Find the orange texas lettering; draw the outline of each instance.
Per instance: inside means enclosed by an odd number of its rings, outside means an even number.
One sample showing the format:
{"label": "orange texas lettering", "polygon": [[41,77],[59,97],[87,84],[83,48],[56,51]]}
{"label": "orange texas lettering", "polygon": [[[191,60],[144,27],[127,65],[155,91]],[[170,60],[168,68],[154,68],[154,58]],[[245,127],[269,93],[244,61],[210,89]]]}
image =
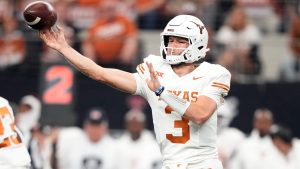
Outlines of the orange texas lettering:
{"label": "orange texas lettering", "polygon": [[174,90],[168,90],[168,92],[172,93],[180,98],[181,98],[187,101],[192,102],[196,102],[199,95],[199,92],[194,91],[190,91]]}

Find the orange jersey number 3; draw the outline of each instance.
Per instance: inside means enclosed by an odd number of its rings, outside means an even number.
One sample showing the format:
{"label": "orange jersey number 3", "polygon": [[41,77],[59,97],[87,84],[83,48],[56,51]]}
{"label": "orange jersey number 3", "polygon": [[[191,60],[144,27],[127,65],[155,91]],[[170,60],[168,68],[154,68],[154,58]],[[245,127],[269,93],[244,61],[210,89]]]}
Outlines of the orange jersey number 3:
{"label": "orange jersey number 3", "polygon": [[[14,145],[19,144],[21,143],[21,139],[15,129],[15,126],[14,121],[12,115],[7,107],[0,107],[0,144],[0,148],[8,147]],[[11,134],[11,133],[15,133],[16,134]],[[8,131],[6,131],[7,129]],[[7,134],[5,133],[7,132]],[[7,135],[7,137],[5,136]]]}
{"label": "orange jersey number 3", "polygon": [[[177,128],[181,128],[182,130],[182,136],[175,136],[171,134],[166,134],[166,138],[172,142],[172,143],[185,144],[190,138],[190,133],[189,120],[183,117],[181,117],[181,120],[175,120],[174,123],[174,127]],[[169,114],[174,110],[169,106],[168,105],[165,109],[165,111],[168,115]]]}

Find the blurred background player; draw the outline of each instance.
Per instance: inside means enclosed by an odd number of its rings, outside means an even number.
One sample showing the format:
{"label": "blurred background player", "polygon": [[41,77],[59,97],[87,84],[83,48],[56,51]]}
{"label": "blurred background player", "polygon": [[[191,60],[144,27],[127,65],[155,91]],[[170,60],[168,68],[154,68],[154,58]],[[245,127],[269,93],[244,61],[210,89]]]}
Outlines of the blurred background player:
{"label": "blurred background player", "polygon": [[118,11],[118,7],[122,4],[117,0],[111,0],[107,1],[102,1],[98,4],[99,10],[98,9],[99,15],[95,21],[87,31],[87,37],[86,37],[82,47],[83,53],[97,63],[105,66],[106,67],[110,67],[119,68],[124,70],[131,71],[134,65],[138,50],[138,42],[137,35],[138,31],[136,23],[132,19],[127,16],[122,14]]}
{"label": "blurred background player", "polygon": [[264,108],[260,108],[255,110],[253,118],[253,129],[250,134],[237,149],[237,152],[231,162],[229,168],[232,169],[252,169],[254,168],[259,169],[274,168],[269,165],[273,163],[265,163],[262,161],[268,161],[272,160],[272,153],[273,147],[270,135],[270,131],[273,124],[273,113],[268,109]]}
{"label": "blurred background player", "polygon": [[31,137],[29,141],[28,148],[29,153],[32,161],[31,164],[31,169],[56,169],[57,164],[56,163],[55,150],[56,152],[56,144],[58,129],[48,126],[43,126],[39,124],[38,124],[31,129]]}
{"label": "blurred background player", "polygon": [[274,154],[273,152],[274,157],[275,158],[268,162],[272,164],[276,164],[271,168],[274,169],[296,169],[300,168],[300,144],[299,139],[295,138],[295,137],[292,132],[289,128],[281,125],[275,125],[273,126],[272,126],[270,134],[272,139],[272,142],[275,148],[274,149]]}
{"label": "blurred background player", "polygon": [[282,57],[282,61],[280,65],[280,76],[279,78],[283,81],[288,82],[299,81],[300,79],[300,16],[296,16],[292,21],[288,34],[289,42],[288,49],[289,53]]}
{"label": "blurred background player", "polygon": [[235,127],[231,127],[230,125],[233,120],[238,114],[238,107],[239,103],[237,98],[236,98],[232,96],[227,98],[224,104],[218,109],[218,135],[217,144],[218,148],[219,156],[222,162],[225,169],[227,169],[227,165],[236,152],[238,146],[236,145],[240,145],[245,139],[245,135],[242,131]]}
{"label": "blurred background player", "polygon": [[144,113],[136,109],[132,109],[126,113],[125,118],[125,132],[122,137],[118,139],[117,144],[119,146],[118,151],[118,169],[161,169],[161,155],[157,144],[154,137],[153,133],[145,128],[146,122],[146,117]]}
{"label": "blurred background player", "polygon": [[221,53],[217,56],[216,61],[217,63],[227,68],[232,74],[232,79],[235,81],[249,80],[250,75],[259,75],[261,71],[260,54],[261,33],[258,27],[249,21],[249,19],[245,12],[244,8],[240,6],[234,6],[230,11],[225,22],[216,33],[215,40],[215,45],[217,46],[217,50]]}
{"label": "blurred background player", "polygon": [[32,95],[26,95],[21,98],[18,108],[18,112],[16,116],[16,123],[19,128],[23,134],[24,136],[24,142],[26,145],[27,146],[29,141],[31,137],[31,130],[40,123],[39,122],[39,121],[41,113],[41,104],[40,100],[36,97]]}
{"label": "blurred background player", "polygon": [[7,100],[2,97],[0,97],[0,168],[3,169],[30,169],[30,157],[25,144],[23,143],[22,136],[20,132],[17,128],[15,124],[15,120],[14,116],[13,111]]}
{"label": "blurred background player", "polygon": [[26,47],[25,38],[21,31],[18,28],[18,23],[15,19],[10,16],[5,16],[2,21],[1,23],[0,36],[1,34],[0,41],[0,73],[4,73],[2,74],[7,76],[11,75],[15,75],[18,72],[22,72],[23,67],[22,64],[24,63],[26,51]]}
{"label": "blurred background player", "polygon": [[57,151],[56,156],[58,163],[58,168],[61,169],[114,169],[117,162],[115,161],[116,155],[116,148],[115,142],[108,134],[108,118],[106,114],[103,109],[97,108],[92,108],[88,113],[86,118],[84,122],[83,129],[71,127],[72,128],[63,128],[59,131],[57,141]]}

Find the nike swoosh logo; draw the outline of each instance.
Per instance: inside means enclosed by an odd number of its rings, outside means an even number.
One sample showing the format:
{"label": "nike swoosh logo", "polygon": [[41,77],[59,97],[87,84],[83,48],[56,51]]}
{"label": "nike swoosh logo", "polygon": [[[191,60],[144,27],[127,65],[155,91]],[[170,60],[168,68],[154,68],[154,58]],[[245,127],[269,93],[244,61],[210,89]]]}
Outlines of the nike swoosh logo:
{"label": "nike swoosh logo", "polygon": [[197,80],[203,78],[201,77],[195,77],[194,75],[193,80]]}

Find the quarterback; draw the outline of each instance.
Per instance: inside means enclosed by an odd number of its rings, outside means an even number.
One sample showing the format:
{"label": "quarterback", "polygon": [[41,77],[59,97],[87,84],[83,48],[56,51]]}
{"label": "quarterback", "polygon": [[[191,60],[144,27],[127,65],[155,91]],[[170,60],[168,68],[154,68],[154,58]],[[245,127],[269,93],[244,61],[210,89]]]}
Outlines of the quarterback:
{"label": "quarterback", "polygon": [[0,97],[0,168],[3,169],[29,169],[30,167],[30,157],[26,147],[22,140],[23,137],[20,132],[15,125],[15,121],[13,111],[7,100],[2,97]]}
{"label": "quarterback", "polygon": [[217,117],[216,110],[224,101],[223,97],[226,96],[230,88],[231,73],[222,66],[208,63],[203,61],[207,51],[208,37],[208,33],[204,25],[198,18],[188,15],[179,15],[170,20],[161,34],[161,56],[150,55],[144,59],[144,62],[137,66],[137,73],[131,73],[120,70],[101,67],[69,46],[66,41],[62,29],[58,26],[56,30],[45,30],[40,32],[41,39],[50,47],[61,53],[74,67],[91,78],[125,92],[143,96],[148,102],[152,109],[153,120],[156,137],[158,143],[163,157],[163,169],[223,169],[222,164],[218,159],[218,155],[216,146],[217,132]]}

